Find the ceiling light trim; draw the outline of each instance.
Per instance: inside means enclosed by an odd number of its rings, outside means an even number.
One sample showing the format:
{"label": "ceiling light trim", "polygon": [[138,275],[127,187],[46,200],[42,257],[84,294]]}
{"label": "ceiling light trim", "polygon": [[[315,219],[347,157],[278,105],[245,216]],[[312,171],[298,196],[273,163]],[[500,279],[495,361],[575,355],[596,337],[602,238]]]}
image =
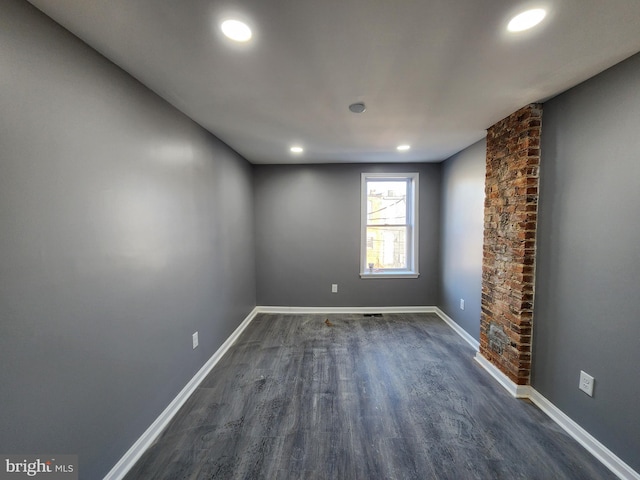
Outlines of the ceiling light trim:
{"label": "ceiling light trim", "polygon": [[226,37],[234,41],[238,42],[243,43],[247,42],[252,39],[253,34],[251,29],[248,24],[242,21],[235,19],[227,19],[220,23],[221,30]]}
{"label": "ceiling light trim", "polygon": [[517,33],[526,31],[539,25],[547,16],[547,10],[543,8],[534,8],[522,12],[512,17],[507,26],[507,30],[512,33]]}

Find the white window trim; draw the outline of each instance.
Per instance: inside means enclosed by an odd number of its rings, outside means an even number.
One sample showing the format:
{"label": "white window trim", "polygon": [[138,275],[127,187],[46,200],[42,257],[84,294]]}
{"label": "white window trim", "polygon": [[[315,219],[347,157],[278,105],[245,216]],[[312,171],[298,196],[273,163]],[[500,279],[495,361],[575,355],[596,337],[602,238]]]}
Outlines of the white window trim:
{"label": "white window trim", "polygon": [[[360,275],[361,279],[419,278],[419,253],[419,213],[418,209],[419,203],[419,176],[417,172],[411,173],[361,173],[361,212]],[[411,180],[411,188],[407,198],[409,214],[413,216],[408,223],[410,227],[408,238],[409,245],[407,249],[408,269],[387,269],[370,272],[366,263],[366,250],[367,240],[366,236],[367,218],[367,191],[366,184],[368,179]]]}

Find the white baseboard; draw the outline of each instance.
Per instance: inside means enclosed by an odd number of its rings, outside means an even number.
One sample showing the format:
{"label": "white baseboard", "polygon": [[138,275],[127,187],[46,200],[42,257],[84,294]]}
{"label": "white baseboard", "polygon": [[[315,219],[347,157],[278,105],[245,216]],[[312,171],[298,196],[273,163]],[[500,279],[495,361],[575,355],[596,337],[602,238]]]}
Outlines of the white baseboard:
{"label": "white baseboard", "polygon": [[530,389],[529,399],[579,443],[603,464],[622,480],[640,480],[640,474],[634,470],[580,426],[565,414],[547,399],[533,388]]}
{"label": "white baseboard", "polygon": [[452,319],[447,315],[439,308],[435,307],[435,313],[446,323],[462,338],[472,347],[477,351],[479,348],[479,342],[474,338]]}
{"label": "white baseboard", "polygon": [[257,314],[257,310],[255,307],[243,321],[178,394],[174,399],[124,455],[104,478],[104,480],[121,480],[135,464],[142,455],[152,444],[187,400],[236,340]]}
{"label": "white baseboard", "polygon": [[517,385],[512,381],[501,371],[478,352],[474,358],[477,362],[515,398],[529,398],[531,386],[527,386]]}
{"label": "white baseboard", "polygon": [[437,313],[438,307],[428,306],[408,306],[386,307],[303,307],[281,306],[256,306],[257,313],[293,314],[341,314],[394,313]]}
{"label": "white baseboard", "polygon": [[[435,313],[477,351],[479,347],[478,342],[440,309],[432,306],[382,307],[298,307],[276,306],[257,306],[253,310],[223,344],[203,366],[169,405],[142,435],[104,478],[104,480],[121,480],[155,440],[173,417],[258,313],[281,313],[296,314],[315,313],[319,314],[348,313]],[[518,386],[478,352],[474,359],[515,398],[528,398],[610,470],[622,480],[640,480],[640,475],[544,397],[530,386]]]}
{"label": "white baseboard", "polygon": [[622,480],[640,480],[640,474],[634,470],[574,421],[538,392],[533,387],[517,385],[478,352],[474,359],[515,398],[529,399],[556,423],[604,465]]}

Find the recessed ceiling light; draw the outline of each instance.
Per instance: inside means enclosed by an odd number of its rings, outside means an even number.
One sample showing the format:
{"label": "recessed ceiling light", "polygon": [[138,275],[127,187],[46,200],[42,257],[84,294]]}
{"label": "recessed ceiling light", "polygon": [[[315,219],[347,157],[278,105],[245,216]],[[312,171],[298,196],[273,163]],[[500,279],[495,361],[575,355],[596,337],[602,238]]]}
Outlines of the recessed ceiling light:
{"label": "recessed ceiling light", "polygon": [[302,153],[304,151],[302,147],[298,146],[294,146],[290,148],[290,151],[293,153]]}
{"label": "recessed ceiling light", "polygon": [[397,150],[400,151],[406,151],[410,149],[411,148],[410,145],[399,145],[398,147],[397,145]]}
{"label": "recessed ceiling light", "polygon": [[507,27],[510,32],[519,32],[527,30],[539,24],[546,16],[546,10],[539,8],[537,9],[532,9],[521,13],[512,18]]}
{"label": "recessed ceiling light", "polygon": [[240,42],[244,42],[248,41],[252,38],[252,34],[251,30],[247,24],[238,20],[230,19],[222,22],[221,27],[222,32],[229,38],[235,41]]}
{"label": "recessed ceiling light", "polygon": [[363,113],[366,109],[366,105],[362,102],[359,102],[349,105],[349,110],[354,113]]}

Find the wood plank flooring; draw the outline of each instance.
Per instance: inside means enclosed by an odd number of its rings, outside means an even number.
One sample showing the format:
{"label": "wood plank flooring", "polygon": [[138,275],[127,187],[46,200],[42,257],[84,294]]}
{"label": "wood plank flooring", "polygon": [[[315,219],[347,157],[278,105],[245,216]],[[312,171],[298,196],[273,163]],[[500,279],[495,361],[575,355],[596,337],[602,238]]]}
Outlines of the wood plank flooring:
{"label": "wood plank flooring", "polygon": [[388,314],[375,318],[358,315],[287,315],[259,314],[178,413],[160,437],[128,474],[127,479],[456,479],[541,479],[613,479],[617,478],[533,405],[510,397],[473,359],[474,351],[434,314]]}

